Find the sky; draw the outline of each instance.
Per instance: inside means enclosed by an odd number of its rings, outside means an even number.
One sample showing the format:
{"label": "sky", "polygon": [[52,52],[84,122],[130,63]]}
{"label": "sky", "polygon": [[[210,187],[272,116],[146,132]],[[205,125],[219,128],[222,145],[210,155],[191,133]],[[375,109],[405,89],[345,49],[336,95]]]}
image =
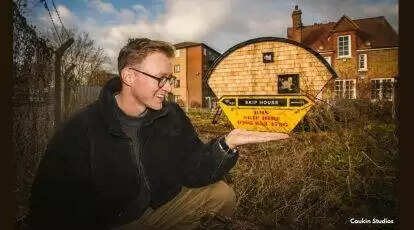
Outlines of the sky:
{"label": "sky", "polygon": [[[398,0],[254,0],[134,0],[53,0],[63,23],[66,28],[76,27],[80,31],[88,32],[91,38],[95,40],[99,46],[103,48],[112,61],[107,68],[112,72],[116,72],[116,59],[120,49],[130,37],[144,37],[176,43],[187,41],[196,42],[202,42],[221,53],[240,43],[253,38],[269,36],[286,38],[287,28],[292,26],[291,14],[296,4],[302,10],[302,21],[304,25],[310,25],[316,23],[337,22],[344,14],[353,19],[384,16],[387,20],[398,33]],[[29,21],[39,29],[50,27],[52,23],[48,13],[42,3],[34,5],[33,9],[28,13]],[[46,0],[55,23],[60,23],[53,8],[52,0]]]}

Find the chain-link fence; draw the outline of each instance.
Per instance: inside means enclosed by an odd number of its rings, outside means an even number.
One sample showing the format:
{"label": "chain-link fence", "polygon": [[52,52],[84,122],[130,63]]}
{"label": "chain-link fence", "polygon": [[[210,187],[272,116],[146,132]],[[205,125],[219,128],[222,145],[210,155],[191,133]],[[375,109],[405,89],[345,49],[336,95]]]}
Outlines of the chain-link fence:
{"label": "chain-link fence", "polygon": [[[18,210],[16,217],[18,226],[20,225],[28,211],[31,186],[33,182],[39,164],[46,149],[47,145],[55,130],[55,92],[54,88],[55,82],[55,60],[56,56],[52,48],[48,46],[46,41],[38,36],[35,30],[20,13],[15,4],[13,3],[13,91],[12,99],[13,125],[13,147],[16,157],[16,179],[15,192]],[[97,99],[101,87],[97,86],[77,86],[69,90],[69,100],[64,111],[66,120],[76,111]]]}
{"label": "chain-link fence", "polygon": [[46,45],[46,41],[38,37],[35,31],[31,26],[27,24],[26,20],[19,12],[13,3],[13,94],[12,98],[13,126],[13,144],[16,157],[16,186],[15,190],[18,209],[17,218],[24,216],[27,211],[27,206],[30,193],[30,188],[40,160],[54,129],[54,63],[54,57],[53,50]]}

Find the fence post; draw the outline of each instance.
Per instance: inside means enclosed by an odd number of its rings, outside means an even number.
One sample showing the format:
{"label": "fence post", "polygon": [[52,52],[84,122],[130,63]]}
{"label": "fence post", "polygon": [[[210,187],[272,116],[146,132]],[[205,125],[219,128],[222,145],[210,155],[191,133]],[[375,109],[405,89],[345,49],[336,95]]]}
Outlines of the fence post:
{"label": "fence post", "polygon": [[65,120],[68,118],[68,114],[70,98],[70,92],[69,81],[70,83],[69,75],[73,70],[76,66],[75,64],[71,64],[70,67],[67,68],[63,74],[64,91],[64,95],[63,100],[64,101],[63,108],[64,114],[63,116]]}
{"label": "fence post", "polygon": [[63,106],[62,105],[62,92],[63,94],[62,85],[61,60],[65,51],[73,44],[74,40],[73,38],[70,38],[55,51],[56,55],[55,66],[55,128],[56,128],[60,125],[62,118],[63,111],[62,110]]}

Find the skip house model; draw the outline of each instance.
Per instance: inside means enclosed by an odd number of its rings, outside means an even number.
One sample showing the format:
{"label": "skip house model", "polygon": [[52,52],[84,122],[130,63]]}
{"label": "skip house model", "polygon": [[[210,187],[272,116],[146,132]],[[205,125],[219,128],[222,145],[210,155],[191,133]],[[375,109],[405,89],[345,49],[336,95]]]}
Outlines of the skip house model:
{"label": "skip house model", "polygon": [[303,117],[311,107],[321,96],[328,82],[338,77],[335,72],[329,64],[320,54],[298,42],[282,38],[272,37],[261,37],[238,44],[228,50],[215,62],[210,70],[208,83],[219,100],[219,104],[235,128],[241,128],[249,130],[283,132],[290,132]]}

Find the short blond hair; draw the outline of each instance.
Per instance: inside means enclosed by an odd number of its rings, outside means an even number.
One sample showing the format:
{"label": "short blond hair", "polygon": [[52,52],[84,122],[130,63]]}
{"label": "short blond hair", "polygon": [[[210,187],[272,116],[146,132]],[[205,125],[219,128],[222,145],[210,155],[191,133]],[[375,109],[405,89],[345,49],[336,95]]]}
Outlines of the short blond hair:
{"label": "short blond hair", "polygon": [[130,38],[125,46],[120,50],[118,58],[118,70],[120,78],[122,69],[128,66],[139,64],[150,54],[154,52],[160,52],[166,55],[167,57],[172,58],[175,52],[175,48],[171,44],[167,42],[157,40],[153,40],[146,38]]}

